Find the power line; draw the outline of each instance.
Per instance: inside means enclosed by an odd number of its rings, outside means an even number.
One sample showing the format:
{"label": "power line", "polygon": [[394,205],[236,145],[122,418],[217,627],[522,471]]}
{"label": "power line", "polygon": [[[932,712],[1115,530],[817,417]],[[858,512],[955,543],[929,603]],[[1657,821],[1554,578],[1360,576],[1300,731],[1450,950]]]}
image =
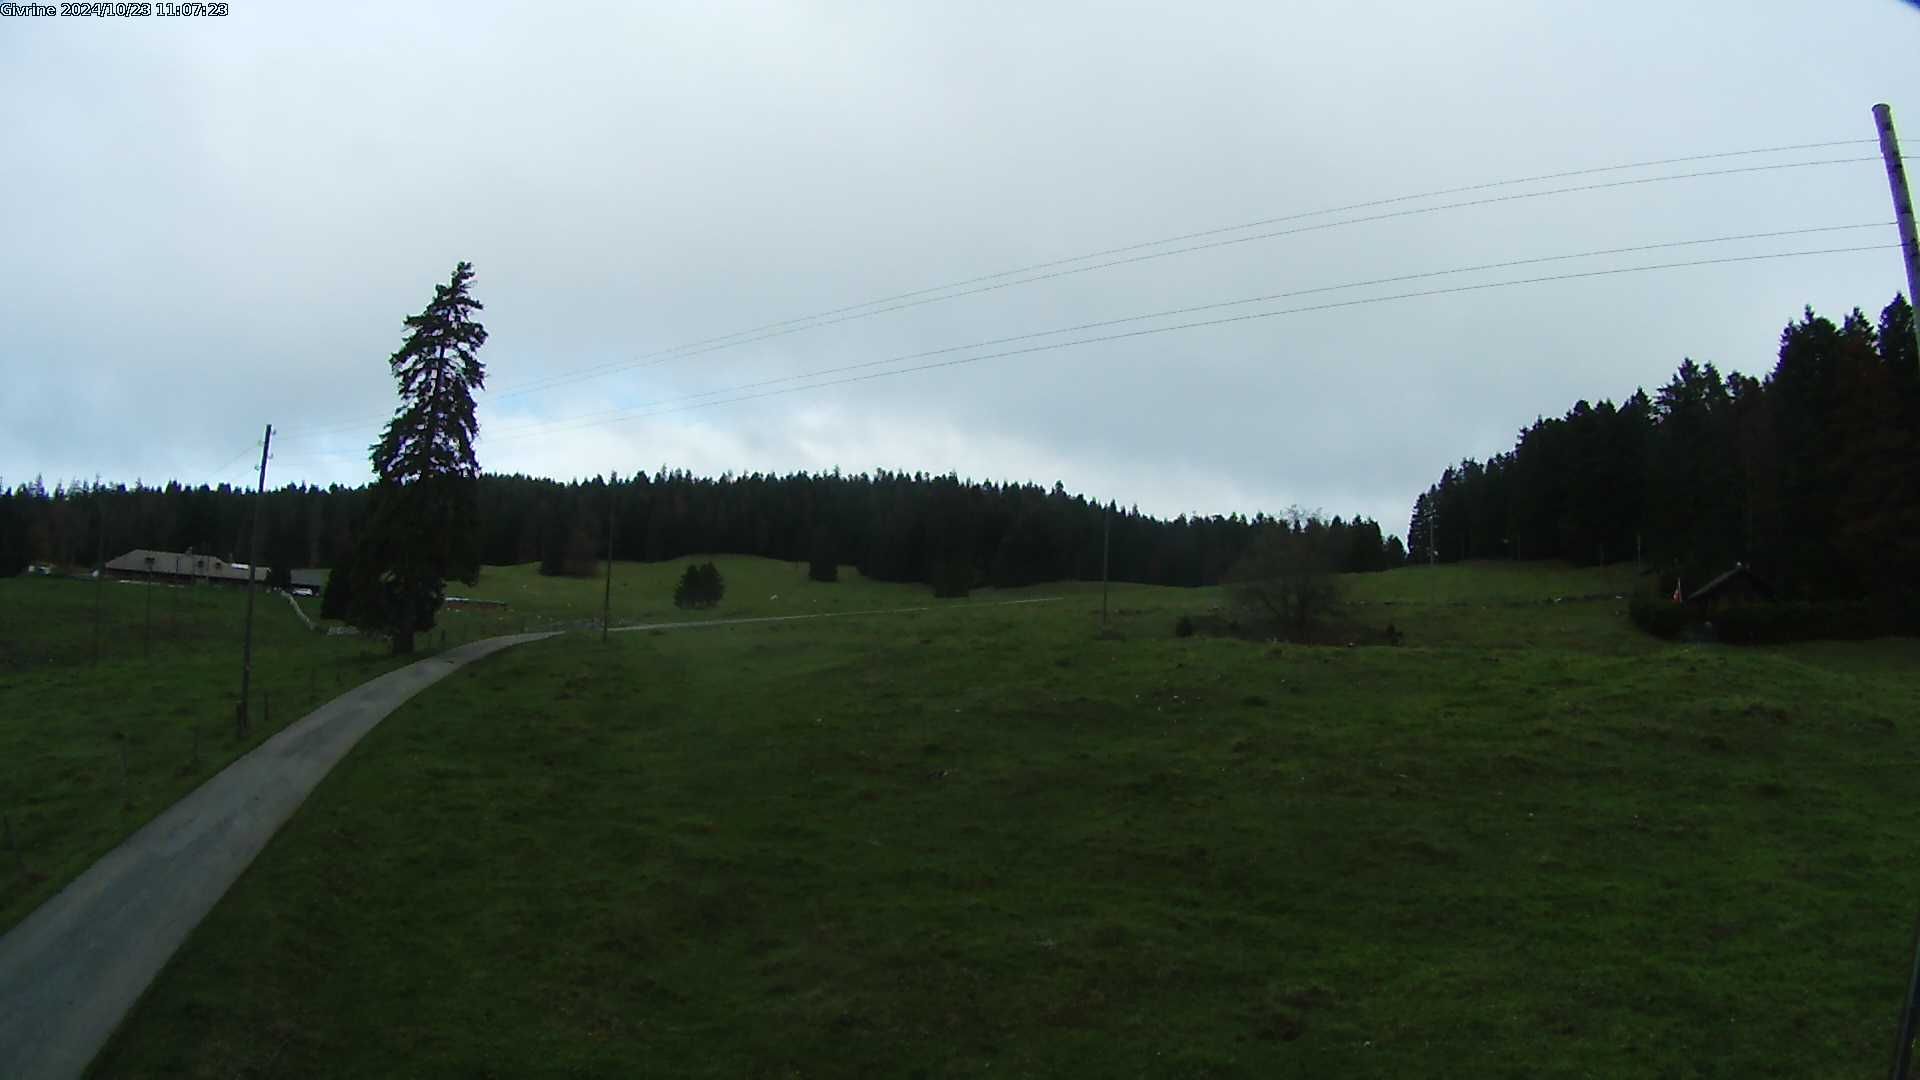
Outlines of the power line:
{"label": "power line", "polygon": [[[1154,247],[1315,217],[1501,187],[1666,165],[1753,155],[1871,143],[1873,139],[1853,139],[1679,157],[1611,166],[1587,168],[1476,184],[1380,199],[1268,218],[1119,246],[1075,256],[1032,264],[1022,267],[898,294],[700,340],[646,354],[635,360],[645,360],[706,345],[848,313],[864,308],[878,306],[1044,270],[1049,270],[1083,261],[1128,253]],[[1776,168],[1789,168],[1828,162],[1808,162],[1652,178],[1634,182],[1646,182]],[[529,392],[522,388],[508,388],[507,394]],[[591,371],[614,366],[603,364],[582,371]],[[1841,161],[1874,160],[1870,158],[1836,159]],[[1592,189],[1581,187],[1564,190],[1575,191]],[[1536,195],[1548,195],[1562,192],[1543,192]],[[1435,207],[1428,210],[1448,209],[1454,207]],[[1459,205],[1481,205],[1477,201]],[[1366,222],[1378,218],[1359,219]],[[972,295],[971,291],[956,295]]]}
{"label": "power line", "polygon": [[[1770,253],[1580,272],[1498,282],[1472,284],[1239,315],[1020,348],[784,388],[715,401],[702,402],[575,425],[579,428],[735,403],[791,393],[963,365],[981,361],[1184,330],[1377,303],[1518,286],[1639,272],[1811,256],[1883,251],[1898,248],[1898,243]],[[572,429],[563,427],[555,431],[527,432],[513,438],[556,433]]]}
{"label": "power line", "polygon": [[1587,258],[1702,245],[1887,227],[1886,221],[1851,225],[1823,226],[1654,243],[1511,260],[1398,275],[1162,310],[916,352],[795,375],[782,376],[723,389],[689,394],[591,414],[506,429],[490,436],[496,440],[544,431],[564,424],[629,414],[634,408],[647,408],[891,364],[1046,337],[1137,322],[1336,291],[1491,270]]}
{"label": "power line", "polygon": [[[1010,281],[983,288],[968,287],[1109,256],[1285,222],[1495,188],[1666,165],[1872,143],[1872,139],[1849,139],[1710,153],[1564,171],[1435,190],[1274,217],[1129,244],[920,289],[673,346],[626,360],[611,362],[535,380],[495,393],[495,399],[531,393],[656,361],[693,356],[846,321],[1052,278],[1232,244],[1314,230],[1291,230],[1200,245]],[[1321,229],[1414,214],[1642,183],[1875,160],[1871,158],[1842,158],[1698,172],[1560,189],[1373,216],[1312,227]],[[313,438],[360,426],[363,420],[281,435],[283,442],[292,437]],[[965,288],[947,295],[930,295]]]}
{"label": "power line", "polygon": [[770,324],[690,344],[697,345],[877,305],[1035,271],[1157,246],[1313,217],[1506,186],[1699,161],[1873,143],[1874,139],[1850,139],[1695,155],[1608,166],[1592,167],[1497,181],[1491,181],[1278,216],[1125,245],[934,286]]}
{"label": "power line", "polygon": [[212,471],[209,475],[217,478],[229,474],[234,467],[242,462],[259,444],[259,440],[254,440],[243,448],[218,469]]}
{"label": "power line", "polygon": [[[761,389],[778,383],[821,378],[900,361],[1153,318],[1354,287],[1465,272],[1476,268],[1470,267],[1378,279],[1341,286],[1327,286],[1092,323],[824,369],[644,404],[631,409],[559,420],[486,436],[490,442],[505,442],[797,392],[969,364],[982,361],[1185,330],[1394,301],[1632,273],[1811,256],[1879,251],[1898,246],[1885,244],[1758,254],[1604,269],[1446,287],[1243,314],[1048,343],[774,389]],[[1877,226],[1850,225],[1750,234],[1743,236],[1657,243],[1616,250],[1621,253],[1776,235],[1797,235]],[[1484,269],[1570,259],[1604,252],[1593,252],[1515,260],[1478,267]],[[359,451],[313,454],[283,464],[291,465],[356,456]],[[728,393],[740,396],[700,401]]]}
{"label": "power line", "polygon": [[1837,164],[1879,161],[1876,157],[1859,157],[1754,166],[1621,180],[1475,199],[1394,211],[1207,242],[1166,250],[1130,255],[1090,265],[1059,269],[939,295],[909,300],[876,309],[838,316],[733,341],[687,350],[617,362],[552,377],[540,383],[494,394],[496,400],[547,390],[560,385],[589,380],[636,367],[651,366],[837,324],[1017,286],[1190,253],[1373,222],[1488,205],[1670,181]]}

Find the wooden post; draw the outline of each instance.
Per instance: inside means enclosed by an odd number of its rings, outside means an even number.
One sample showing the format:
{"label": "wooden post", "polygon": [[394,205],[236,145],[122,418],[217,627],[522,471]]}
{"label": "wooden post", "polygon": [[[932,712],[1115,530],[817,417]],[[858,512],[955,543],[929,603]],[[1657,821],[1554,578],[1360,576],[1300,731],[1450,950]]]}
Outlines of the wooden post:
{"label": "wooden post", "polygon": [[[1915,305],[1920,288],[1920,239],[1916,239],[1914,212],[1889,106],[1883,103],[1874,106],[1873,111],[1895,211],[1908,287],[1907,298],[1910,305]],[[1916,925],[1914,937],[1914,957],[1904,1004],[1899,1015],[1894,1060],[1890,1075],[1896,1080],[1906,1080],[1909,1073],[1916,1023],[1920,1018],[1920,925]],[[1913,325],[1916,347],[1920,349],[1920,309],[1916,309]]]}
{"label": "wooden post", "polygon": [[243,667],[239,701],[236,711],[236,736],[244,739],[248,733],[248,704],[251,674],[251,631],[253,619],[255,590],[259,549],[259,530],[264,491],[264,483],[273,427],[269,423],[265,429],[252,525],[251,550],[249,554],[246,619],[243,641]]}
{"label": "wooden post", "polygon": [[1110,525],[1111,507],[1103,513],[1102,585],[1102,630],[1106,629],[1108,625],[1109,561],[1110,547]]}
{"label": "wooden post", "polygon": [[95,497],[98,519],[97,554],[95,574],[96,586],[94,601],[93,640],[93,661],[96,666],[100,659],[102,610],[102,596],[101,589],[105,580],[104,537],[105,527],[104,510],[100,505],[100,497],[96,489]]}
{"label": "wooden post", "polygon": [[[1920,305],[1920,264],[1920,238],[1916,234],[1915,215],[1889,106],[1883,103],[1873,107],[1881,150],[1889,181],[1908,286],[1907,299],[1910,305]],[[1920,349],[1920,314],[1916,314],[1913,323],[1916,347]]]}
{"label": "wooden post", "polygon": [[151,617],[151,588],[154,580],[153,569],[154,560],[153,556],[149,555],[144,557],[148,576],[144,582],[145,590],[143,629],[143,659],[150,657]]}
{"label": "wooden post", "polygon": [[603,644],[607,642],[610,630],[610,606],[614,551],[613,547],[614,537],[614,510],[611,483],[609,487],[606,568],[603,602],[603,616],[602,639]]}

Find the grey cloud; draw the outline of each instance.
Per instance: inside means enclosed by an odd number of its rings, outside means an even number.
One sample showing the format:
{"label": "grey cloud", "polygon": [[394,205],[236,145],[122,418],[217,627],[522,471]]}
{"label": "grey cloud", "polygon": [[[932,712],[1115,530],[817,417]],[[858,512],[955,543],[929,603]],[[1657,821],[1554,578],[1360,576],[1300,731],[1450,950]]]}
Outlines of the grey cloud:
{"label": "grey cloud", "polygon": [[[240,480],[262,422],[288,428],[274,480],[355,481],[392,390],[382,361],[456,259],[473,259],[492,337],[483,355],[501,388],[780,319],[1106,247],[1293,212],[1534,173],[1770,145],[1872,136],[1868,106],[1883,99],[1920,121],[1912,54],[1920,19],[1900,4],[1727,4],[1219,4],[1188,12],[1115,5],[743,4],[286,8],[236,3],[228,20],[12,20],[0,25],[0,94],[10,207],[0,227],[0,477]],[[1663,382],[1682,355],[1764,370],[1780,325],[1807,302],[1826,310],[1884,303],[1902,283],[1893,252],[1670,271],[1375,304],[1020,356],[663,416],[482,442],[483,466],[568,476],[671,466],[703,471],[884,466],[1052,482],[1161,513],[1277,510],[1293,503],[1373,516],[1400,532],[1413,497],[1449,461],[1502,449],[1533,415]],[[1886,220],[1885,179],[1869,164],[1652,185],[1377,222],[1103,270],[827,327],[482,405],[485,429],[499,432],[767,378],[1158,309],[1490,261],[1770,229]],[[1888,233],[1729,245],[1727,253],[1893,241]],[[293,436],[356,418],[364,426],[322,438]]]}

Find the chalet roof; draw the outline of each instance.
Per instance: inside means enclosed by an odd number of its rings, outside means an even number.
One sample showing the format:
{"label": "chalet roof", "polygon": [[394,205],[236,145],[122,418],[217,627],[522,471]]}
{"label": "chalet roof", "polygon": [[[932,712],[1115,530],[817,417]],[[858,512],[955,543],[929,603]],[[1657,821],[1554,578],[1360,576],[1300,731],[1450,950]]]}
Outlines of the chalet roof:
{"label": "chalet roof", "polygon": [[1774,591],[1768,583],[1743,563],[1736,563],[1734,567],[1687,594],[1685,600],[1689,602],[1708,599],[1725,589],[1732,583],[1743,581],[1751,586],[1762,595],[1771,597]]}

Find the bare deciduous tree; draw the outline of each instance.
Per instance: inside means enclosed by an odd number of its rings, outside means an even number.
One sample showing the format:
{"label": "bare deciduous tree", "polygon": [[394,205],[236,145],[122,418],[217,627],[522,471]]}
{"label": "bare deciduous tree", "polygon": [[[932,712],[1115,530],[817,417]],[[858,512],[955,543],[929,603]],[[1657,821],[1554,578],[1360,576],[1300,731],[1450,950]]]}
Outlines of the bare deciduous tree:
{"label": "bare deciduous tree", "polygon": [[1235,616],[1242,624],[1294,640],[1306,640],[1333,611],[1340,599],[1340,584],[1333,570],[1337,563],[1327,545],[1327,529],[1316,515],[1294,508],[1264,528],[1225,578]]}

